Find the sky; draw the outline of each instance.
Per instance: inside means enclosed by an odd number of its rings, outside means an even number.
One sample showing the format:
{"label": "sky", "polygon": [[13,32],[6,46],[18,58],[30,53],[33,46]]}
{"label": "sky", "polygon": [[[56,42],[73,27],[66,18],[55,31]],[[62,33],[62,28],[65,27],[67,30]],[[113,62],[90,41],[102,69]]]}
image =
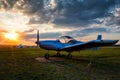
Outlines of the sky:
{"label": "sky", "polygon": [[[96,39],[96,36],[99,34],[103,35],[103,39],[116,39],[120,40],[120,0],[0,0],[0,44],[14,43],[15,44],[35,45],[34,43],[36,40],[36,32],[38,28],[40,31],[40,40],[53,39],[55,39],[61,36],[66,35],[70,36],[82,41],[86,41]],[[15,41],[9,41],[11,40],[4,38],[4,34],[10,32],[14,32],[18,34],[18,39]]]}

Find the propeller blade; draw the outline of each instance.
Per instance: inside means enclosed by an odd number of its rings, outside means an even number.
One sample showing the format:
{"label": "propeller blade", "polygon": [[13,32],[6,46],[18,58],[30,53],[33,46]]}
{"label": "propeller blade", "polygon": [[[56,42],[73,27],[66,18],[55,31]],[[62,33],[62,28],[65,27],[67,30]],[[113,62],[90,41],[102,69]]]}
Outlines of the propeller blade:
{"label": "propeller blade", "polygon": [[39,46],[39,30],[37,30],[37,41],[35,42],[37,45],[38,48]]}

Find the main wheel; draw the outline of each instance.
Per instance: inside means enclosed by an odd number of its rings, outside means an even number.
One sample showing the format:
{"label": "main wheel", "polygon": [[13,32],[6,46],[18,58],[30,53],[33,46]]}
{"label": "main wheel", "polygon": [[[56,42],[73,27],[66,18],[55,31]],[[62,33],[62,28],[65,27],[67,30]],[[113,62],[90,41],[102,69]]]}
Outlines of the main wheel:
{"label": "main wheel", "polygon": [[67,57],[67,59],[72,59],[72,55],[70,54],[68,54]]}
{"label": "main wheel", "polygon": [[45,59],[49,59],[49,54],[47,53],[44,55]]}

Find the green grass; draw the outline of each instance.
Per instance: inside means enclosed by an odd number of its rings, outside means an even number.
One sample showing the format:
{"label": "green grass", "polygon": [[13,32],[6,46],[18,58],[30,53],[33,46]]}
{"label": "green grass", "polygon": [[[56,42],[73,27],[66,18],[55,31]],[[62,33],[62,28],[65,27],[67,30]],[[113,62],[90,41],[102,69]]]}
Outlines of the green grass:
{"label": "green grass", "polygon": [[[40,56],[44,56],[44,53],[46,53],[46,51],[38,48],[18,48],[20,49],[14,48],[0,48],[0,80],[120,80],[120,48],[103,48],[97,51],[93,51],[87,50],[81,51],[80,53],[76,52],[72,53],[73,57],[74,55],[73,59],[70,60],[66,59],[65,61],[57,62],[42,62],[42,63],[35,60],[36,57]],[[53,51],[49,51],[51,56],[55,54],[57,52]],[[67,55],[67,53],[66,52],[62,52],[63,55]],[[92,64],[90,65],[89,63],[91,60]]]}

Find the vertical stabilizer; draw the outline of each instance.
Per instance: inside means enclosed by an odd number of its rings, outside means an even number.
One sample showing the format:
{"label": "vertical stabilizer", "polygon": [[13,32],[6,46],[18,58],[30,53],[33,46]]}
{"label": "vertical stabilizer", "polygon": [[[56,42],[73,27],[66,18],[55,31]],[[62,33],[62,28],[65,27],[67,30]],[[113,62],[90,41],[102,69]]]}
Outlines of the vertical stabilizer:
{"label": "vertical stabilizer", "polygon": [[97,40],[102,40],[102,35],[98,35],[97,38]]}

